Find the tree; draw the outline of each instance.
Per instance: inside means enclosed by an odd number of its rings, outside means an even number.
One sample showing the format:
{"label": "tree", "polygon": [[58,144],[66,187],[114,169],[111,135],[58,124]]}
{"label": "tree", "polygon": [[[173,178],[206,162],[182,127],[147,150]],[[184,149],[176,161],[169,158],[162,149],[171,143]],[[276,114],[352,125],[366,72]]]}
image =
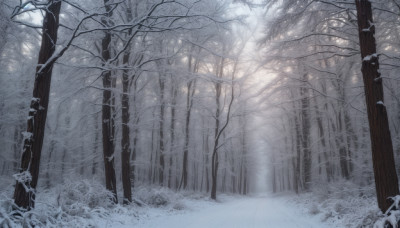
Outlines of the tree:
{"label": "tree", "polygon": [[396,172],[393,151],[392,141],[389,128],[388,117],[386,107],[384,103],[384,98],[382,82],[382,78],[379,72],[379,57],[376,52],[375,29],[373,22],[371,3],[369,0],[356,0],[359,37],[362,62],[362,67],[361,69],[363,77],[370,133],[372,152],[372,158],[374,171],[376,191],[379,208],[384,212],[391,206],[391,202],[390,198],[399,194],[398,183],[398,178]]}
{"label": "tree", "polygon": [[38,180],[41,154],[48,108],[49,98],[51,79],[54,61],[51,59],[55,51],[57,42],[57,35],[59,23],[59,17],[61,5],[61,1],[55,0],[51,0],[48,7],[43,21],[41,49],[40,48],[38,64],[36,71],[34,87],[27,124],[27,129],[24,135],[24,142],[22,156],[20,173],[15,175],[17,181],[14,193],[15,204],[22,209],[30,210],[34,207],[36,191],[36,187]]}
{"label": "tree", "polygon": [[[112,112],[113,103],[114,100],[112,90],[112,81],[111,70],[105,70],[102,74],[103,85],[104,89],[103,91],[102,114],[102,125],[103,153],[105,169],[106,188],[113,193],[114,197],[113,200],[116,204],[118,201],[117,197],[115,168],[114,161],[114,143],[115,129],[114,120]],[[111,42],[112,36],[111,32],[107,30],[102,41],[101,50],[102,50],[101,54],[103,61],[104,66],[111,58]],[[107,14],[102,20],[102,23],[107,26],[111,26],[110,23],[110,18],[112,15],[112,7],[109,3],[109,0],[104,0],[104,3]]]}
{"label": "tree", "polygon": [[[211,175],[212,179],[211,192],[211,198],[215,200],[216,199],[217,183],[218,172],[219,164],[219,158],[218,154],[220,146],[220,140],[222,135],[226,129],[231,119],[231,110],[235,95],[234,94],[234,81],[235,71],[232,75],[230,100],[228,106],[225,123],[222,126],[220,123],[222,119],[221,116],[223,109],[221,106],[221,101],[220,101],[222,89],[222,78],[224,74],[223,70],[225,65],[226,57],[221,57],[219,62],[217,63],[216,68],[217,81],[214,84],[216,93],[215,100],[216,100],[215,121],[214,143],[212,152],[211,165]],[[225,53],[225,44],[222,52]]]}
{"label": "tree", "polygon": [[187,189],[188,175],[188,159],[189,147],[190,125],[191,113],[193,105],[193,99],[196,88],[196,79],[193,79],[191,74],[197,73],[198,67],[198,58],[193,57],[194,48],[193,44],[190,48],[188,60],[188,70],[189,78],[187,83],[186,106],[186,111],[185,132],[185,136],[183,152],[182,173],[180,188],[183,183],[183,189]]}

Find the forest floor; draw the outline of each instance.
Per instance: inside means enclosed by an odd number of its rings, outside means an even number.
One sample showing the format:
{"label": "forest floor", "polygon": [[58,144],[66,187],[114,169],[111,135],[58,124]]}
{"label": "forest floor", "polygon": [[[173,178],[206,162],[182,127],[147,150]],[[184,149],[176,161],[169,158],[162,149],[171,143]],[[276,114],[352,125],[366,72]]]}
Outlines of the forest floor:
{"label": "forest floor", "polygon": [[[152,215],[148,218],[139,220],[135,225],[135,227],[157,228],[164,227],[184,228],[188,227],[193,228],[235,228],[233,227],[242,228],[276,228],[280,227],[305,228],[321,228],[334,227],[327,224],[323,224],[317,216],[308,215],[292,205],[288,204],[286,199],[281,197],[267,196],[255,196],[251,197],[231,196],[221,195],[218,202],[205,201],[201,202],[197,201],[185,202],[186,204],[190,205],[190,209],[184,212],[171,214],[171,213]],[[130,227],[130,224],[126,223],[126,226],[109,226],[112,227]]]}
{"label": "forest floor", "polygon": [[347,182],[342,182],[318,188],[311,193],[304,193],[297,195],[289,193],[254,195],[247,196],[219,194],[216,201],[210,199],[208,194],[189,191],[176,192],[168,189],[155,186],[139,187],[134,190],[134,203],[129,205],[113,204],[107,199],[109,192],[97,181],[83,180],[81,181],[71,181],[50,189],[40,191],[37,198],[35,209],[26,213],[20,218],[12,216],[12,188],[0,189],[0,227],[39,227],[120,228],[136,227],[149,228],[214,228],[234,227],[241,228],[284,228],[288,227],[307,228],[346,228],[373,227],[374,222],[379,218],[380,214],[376,204],[373,187],[357,188]]}

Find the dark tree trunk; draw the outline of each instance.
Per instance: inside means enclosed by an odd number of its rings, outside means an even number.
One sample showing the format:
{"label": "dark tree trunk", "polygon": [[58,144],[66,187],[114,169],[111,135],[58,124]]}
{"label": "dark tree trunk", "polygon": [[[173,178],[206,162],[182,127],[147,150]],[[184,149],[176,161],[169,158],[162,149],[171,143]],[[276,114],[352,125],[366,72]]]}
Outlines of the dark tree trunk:
{"label": "dark tree trunk", "polygon": [[349,171],[348,158],[348,152],[346,147],[346,143],[344,140],[343,134],[344,134],[343,128],[342,115],[342,111],[340,110],[337,116],[338,129],[337,143],[339,147],[339,158],[341,170],[342,177],[346,179],[349,179],[350,175]]}
{"label": "dark tree trunk", "polygon": [[165,103],[164,99],[165,83],[165,77],[164,75],[160,75],[159,81],[160,91],[160,109],[159,130],[159,165],[158,169],[159,179],[159,183],[162,187],[164,184],[164,178],[165,162],[165,158],[164,151],[165,153],[164,142],[164,123]]}
{"label": "dark tree trunk", "polygon": [[131,181],[131,186],[134,187],[136,179],[137,179],[135,169],[136,171],[136,163],[135,165],[136,159],[137,143],[139,131],[137,127],[135,127],[134,134],[133,142],[133,146],[131,156]]}
{"label": "dark tree trunk", "polygon": [[[211,194],[211,198],[215,200],[216,199],[217,181],[217,175],[219,164],[218,154],[219,140],[222,134],[228,125],[230,120],[230,114],[232,106],[234,99],[234,73],[232,76],[231,94],[231,98],[228,107],[225,123],[220,128],[220,116],[222,111],[220,102],[221,90],[222,82],[218,81],[215,83],[216,95],[215,100],[216,98],[216,107],[217,105],[215,117],[216,121],[215,128],[215,137],[212,155],[211,165],[212,167],[212,181]],[[223,72],[225,59],[221,57],[220,67],[217,74],[219,78],[223,78]]]}
{"label": "dark tree trunk", "polygon": [[[130,129],[129,125],[130,119],[130,103],[129,94],[130,82],[134,79],[129,77],[129,72],[126,68],[122,73],[122,82],[123,92],[121,96],[121,109],[122,128],[121,149],[122,180],[124,196],[123,200],[123,204],[128,204],[132,202],[131,177],[131,166],[130,161],[131,157],[130,136]],[[128,67],[130,56],[130,44],[127,49],[124,53],[123,60],[123,65]],[[132,10],[128,5],[126,8],[126,15],[127,21],[132,21]],[[128,35],[130,36],[132,32],[130,29]]]}
{"label": "dark tree trunk", "polygon": [[272,155],[272,187],[273,193],[276,193],[277,192],[276,175],[276,168],[274,155]]}
{"label": "dark tree trunk", "polygon": [[[293,116],[294,126],[294,130],[293,135],[294,133],[295,141],[296,155],[294,161],[293,159],[294,177],[294,189],[296,193],[299,193],[301,189],[302,191],[301,169],[301,142],[302,140],[300,131],[301,126],[300,121],[298,116],[301,115],[295,110],[298,110],[295,103],[293,101],[293,108],[294,112],[295,112]],[[295,95],[291,92],[291,98],[294,99]]]}
{"label": "dark tree trunk", "polygon": [[97,164],[97,155],[98,149],[99,133],[98,134],[99,127],[98,114],[96,113],[94,117],[95,131],[95,137],[94,141],[93,156],[92,171],[92,175],[94,175],[96,174]]}
{"label": "dark tree trunk", "polygon": [[373,22],[371,4],[369,0],[356,0],[360,46],[362,62],[362,70],[367,108],[371,139],[373,164],[377,197],[379,208],[384,212],[390,207],[391,203],[389,198],[399,194],[398,183],[398,179],[395,168],[392,142],[390,133],[386,108],[383,102],[384,101],[382,79],[378,70],[379,66],[378,57],[376,53],[376,42],[374,37],[375,29]]}
{"label": "dark tree trunk", "polygon": [[[190,80],[187,85],[186,109],[185,135],[184,148],[183,157],[182,172],[182,176],[180,186],[181,187],[183,183],[183,187],[185,190],[187,186],[188,170],[188,163],[189,141],[190,131],[189,125],[190,127],[190,121],[191,111],[193,103],[192,100],[195,90],[195,81],[191,80]],[[188,72],[192,72],[193,67],[192,66],[193,58],[192,54],[189,55],[188,66]],[[192,48],[191,52],[192,50],[193,52],[193,46]]]}
{"label": "dark tree trunk", "polygon": [[318,132],[320,142],[321,140],[322,152],[324,161],[327,180],[329,183],[331,180],[331,175],[330,177],[331,170],[330,172],[331,167],[327,150],[328,149],[327,146],[325,135],[325,131],[323,125],[322,115],[317,103],[315,96],[314,94],[315,109],[318,128]]}
{"label": "dark tree trunk", "polygon": [[[353,158],[356,151],[357,153],[358,149],[358,137],[355,133],[353,129],[351,120],[349,114],[347,110],[344,110],[344,123],[346,131],[346,134],[348,146],[348,156],[349,172],[352,174],[354,170]],[[353,142],[354,146],[354,148],[353,153],[351,147],[351,142]]]}
{"label": "dark tree trunk", "polygon": [[137,144],[139,132],[139,127],[138,129],[137,125],[140,119],[139,116],[139,114],[136,107],[137,107],[136,103],[137,103],[136,99],[137,83],[137,77],[133,82],[133,94],[134,94],[133,98],[133,102],[135,111],[134,110],[135,120],[135,127],[133,141],[133,146],[131,156],[131,180],[132,180],[131,183],[132,187],[134,187],[136,179],[135,170],[136,170],[136,166],[135,161],[136,163]]}
{"label": "dark tree trunk", "polygon": [[[156,180],[157,165],[158,153],[158,149],[156,145],[156,130],[155,125],[156,127],[156,123],[154,120],[153,124],[151,136],[151,147],[150,166],[150,177],[149,179],[150,183],[155,184]],[[153,112],[153,119],[155,119],[155,109]]]}
{"label": "dark tree trunk", "polygon": [[298,193],[299,193],[300,190],[302,190],[301,170],[301,143],[300,124],[297,115],[295,114],[294,122],[295,122],[296,141],[296,154],[295,177],[296,181],[295,192]]}
{"label": "dark tree trunk", "polygon": [[[122,80],[123,92],[121,96],[122,114],[122,136],[121,143],[122,175],[122,180],[124,196],[123,201],[124,204],[129,204],[132,200],[131,181],[130,160],[131,155],[130,140],[130,129],[128,124],[130,120],[129,103],[129,86],[130,78],[129,80],[128,70],[123,70]],[[130,54],[128,50],[123,57],[123,64],[127,65],[129,61],[129,56]]]}
{"label": "dark tree trunk", "polygon": [[218,154],[216,151],[212,156],[212,175],[211,198],[215,200],[216,199],[217,181],[217,174],[219,163],[218,158]]}
{"label": "dark tree trunk", "polygon": [[212,155],[211,164],[211,168],[212,168],[211,172],[212,182],[211,193],[211,197],[212,199],[216,199],[217,181],[217,173],[219,164],[218,157],[218,149],[220,130],[219,132],[220,124],[220,103],[221,87],[221,83],[217,82],[215,86],[216,88],[216,102],[217,106],[215,118],[216,118],[215,129],[214,140],[215,138],[214,145]]}
{"label": "dark tree trunk", "polygon": [[171,109],[171,116],[170,137],[171,137],[169,161],[168,181],[168,188],[172,188],[172,173],[173,157],[175,146],[175,121],[176,105],[177,89],[172,84],[171,91],[172,96]]}
{"label": "dark tree trunk", "polygon": [[21,158],[20,151],[20,146],[22,143],[20,139],[21,137],[21,133],[23,130],[25,126],[25,123],[21,129],[19,125],[15,127],[14,132],[14,136],[13,153],[13,172],[14,172],[18,171],[19,159]]}
{"label": "dark tree trunk", "polygon": [[39,54],[38,64],[36,71],[33,93],[33,97],[31,102],[24,142],[22,155],[20,173],[18,174],[19,180],[17,180],[14,195],[15,205],[21,208],[29,210],[34,207],[36,190],[38,179],[42,146],[43,144],[44,133],[48,107],[52,72],[54,62],[52,62],[42,69],[42,65],[46,63],[51,58],[55,51],[57,40],[57,33],[59,25],[59,17],[61,5],[61,1],[51,1],[46,13],[43,23],[41,48]]}
{"label": "dark tree trunk", "polygon": [[184,184],[183,185],[183,189],[186,189],[187,185],[188,171],[188,156],[189,140],[189,136],[190,134],[189,129],[190,124],[191,106],[191,100],[190,98],[191,88],[193,81],[190,81],[187,86],[188,91],[187,92],[187,97],[186,114],[185,133],[185,140],[183,157],[182,172],[182,180],[180,185]]}
{"label": "dark tree trunk", "polygon": [[205,150],[205,166],[206,172],[205,170],[206,182],[206,192],[208,193],[210,190],[209,172],[209,142],[208,129],[207,129]]}
{"label": "dark tree trunk", "polygon": [[[111,71],[105,71],[102,73],[103,85],[104,89],[103,92],[102,115],[102,129],[103,151],[104,162],[105,166],[105,170],[106,188],[114,194],[113,200],[116,204],[118,201],[117,196],[116,183],[116,179],[114,161],[114,120],[112,115],[113,95],[111,90],[112,88],[112,82]],[[111,33],[107,30],[103,39],[102,40],[102,57],[105,64],[111,57],[110,49],[111,41]],[[107,18],[103,18],[102,22],[106,25],[109,25],[108,19],[112,15],[111,11],[111,7],[109,4],[108,6],[109,0],[104,0],[104,4],[107,12]]]}
{"label": "dark tree trunk", "polygon": [[[304,186],[305,190],[309,190],[311,182],[311,161],[312,161],[310,145],[310,123],[309,110],[310,104],[308,88],[305,88],[305,84],[301,89],[301,104],[302,112],[301,110],[302,122],[302,138],[303,160],[303,174]],[[307,74],[303,74],[303,79],[305,82],[309,80]]]}

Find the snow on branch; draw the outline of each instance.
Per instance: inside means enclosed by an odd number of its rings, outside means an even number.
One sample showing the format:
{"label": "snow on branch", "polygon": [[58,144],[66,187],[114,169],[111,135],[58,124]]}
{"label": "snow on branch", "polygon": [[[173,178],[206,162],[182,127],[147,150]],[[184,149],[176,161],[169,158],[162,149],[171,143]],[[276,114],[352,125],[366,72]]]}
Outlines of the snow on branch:
{"label": "snow on branch", "polygon": [[363,61],[369,62],[370,61],[379,57],[378,56],[375,52],[374,54],[365,56],[363,59]]}

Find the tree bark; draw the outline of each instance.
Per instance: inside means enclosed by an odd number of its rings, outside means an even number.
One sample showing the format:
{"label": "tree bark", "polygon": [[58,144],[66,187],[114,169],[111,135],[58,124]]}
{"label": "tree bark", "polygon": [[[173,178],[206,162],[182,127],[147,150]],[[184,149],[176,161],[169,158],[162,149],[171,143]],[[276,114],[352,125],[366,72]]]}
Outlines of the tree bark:
{"label": "tree bark", "polygon": [[[121,149],[122,169],[122,180],[124,196],[123,201],[124,204],[128,204],[132,201],[131,180],[130,173],[131,175],[130,166],[130,158],[131,154],[130,141],[130,131],[129,124],[130,118],[129,107],[129,84],[130,80],[129,78],[128,71],[124,69],[122,77],[122,82],[123,92],[121,96],[121,103],[122,127]],[[130,53],[127,51],[123,57],[123,64],[126,65],[129,61],[129,57]]]}
{"label": "tree bark", "polygon": [[[294,102],[293,103],[293,108],[294,112],[295,112],[293,116],[294,126],[294,130],[293,134],[295,135],[295,144],[296,152],[295,161],[293,161],[294,175],[294,180],[295,178],[294,184],[294,188],[297,195],[302,189],[302,182],[303,184],[301,177],[301,157],[302,153],[301,142],[302,140],[300,130],[301,126],[299,118],[299,114],[297,110],[297,108]],[[291,93],[291,99],[294,99],[295,94]]]}
{"label": "tree bark", "polygon": [[[217,105],[215,119],[216,117],[215,137],[212,155],[211,166],[212,177],[211,198],[215,200],[216,199],[217,181],[217,174],[219,165],[218,150],[219,144],[219,140],[222,134],[228,125],[230,121],[231,110],[234,99],[234,72],[232,76],[231,93],[231,98],[229,103],[227,112],[226,116],[226,120],[223,126],[220,129],[220,116],[222,111],[220,102],[221,90],[221,83],[223,82],[218,81],[215,83],[216,95],[216,103]],[[223,78],[223,73],[225,58],[221,58],[220,68],[217,74],[219,78]],[[235,73],[235,68],[234,71]]]}
{"label": "tree bark", "polygon": [[[190,80],[187,85],[186,109],[185,135],[184,148],[183,157],[182,172],[182,176],[180,186],[181,187],[183,183],[183,187],[185,190],[187,186],[188,172],[188,157],[190,129],[190,121],[191,111],[193,104],[192,100],[194,95],[195,89],[195,83],[197,83],[193,80]],[[193,60],[192,52],[193,50],[193,45],[189,56],[188,65],[188,72],[190,73],[195,72],[195,67],[192,66]]]}
{"label": "tree bark", "polygon": [[93,150],[93,154],[92,171],[92,172],[93,177],[96,173],[97,167],[97,160],[98,146],[99,136],[98,132],[99,128],[98,114],[96,113],[94,116],[95,132],[94,145]]}
{"label": "tree bark", "polygon": [[[302,85],[304,86],[300,89],[301,99],[301,104],[302,132],[302,136],[301,141],[302,139],[303,159],[303,173],[304,187],[305,191],[310,189],[311,179],[311,161],[312,161],[310,145],[310,123],[309,110],[310,106],[309,93],[307,88],[304,87],[307,85]],[[304,73],[303,78],[304,82],[308,81],[308,75]]]}
{"label": "tree bark", "polygon": [[173,157],[175,146],[175,119],[176,107],[177,89],[173,84],[171,87],[172,100],[171,105],[171,111],[170,134],[171,140],[169,154],[170,152],[169,162],[168,181],[168,188],[172,188],[172,173]]}
{"label": "tree bark", "polygon": [[211,194],[211,198],[215,200],[216,199],[217,181],[217,173],[219,164],[218,157],[218,149],[220,130],[219,131],[220,125],[220,104],[221,86],[221,82],[217,82],[215,86],[216,90],[216,102],[217,106],[215,118],[216,118],[215,128],[214,143],[211,162],[211,169],[212,167],[211,174],[212,179]]}
{"label": "tree bark", "polygon": [[327,183],[331,181],[331,177],[330,175],[331,171],[331,166],[327,150],[328,150],[326,140],[325,132],[323,123],[322,116],[320,109],[317,102],[315,94],[313,94],[315,106],[314,105],[315,110],[317,123],[318,129],[318,133],[319,139],[321,143],[322,149],[323,153],[322,151],[324,161],[326,174],[327,179]]}
{"label": "tree bark", "polygon": [[389,127],[387,112],[384,103],[382,80],[379,71],[379,65],[378,56],[376,53],[376,44],[374,36],[375,30],[373,22],[371,4],[369,0],[355,0],[357,11],[359,35],[362,64],[362,68],[367,110],[370,130],[373,164],[378,205],[380,209],[384,212],[390,207],[391,203],[390,197],[393,197],[399,194],[398,183],[398,179],[395,168],[392,142]]}
{"label": "tree bark", "polygon": [[164,125],[165,103],[164,99],[165,85],[165,75],[160,75],[159,81],[160,91],[160,109],[159,130],[159,165],[158,169],[159,179],[159,183],[162,187],[164,184],[164,178],[165,162],[165,158],[164,151],[165,153],[164,142]]}
{"label": "tree bark", "polygon": [[187,86],[188,91],[187,92],[187,101],[186,114],[185,133],[184,153],[183,154],[182,174],[182,180],[180,185],[184,184],[183,185],[183,189],[186,189],[187,185],[188,171],[188,158],[189,138],[189,134],[190,136],[189,127],[190,123],[191,107],[190,95],[191,91],[191,87],[194,81],[190,81]]}
{"label": "tree bark", "polygon": [[48,106],[52,72],[54,62],[52,62],[42,69],[42,65],[49,61],[55,52],[57,40],[57,35],[59,24],[59,17],[61,5],[61,1],[50,1],[50,3],[43,21],[41,48],[39,54],[38,64],[36,71],[33,93],[33,97],[31,102],[24,142],[22,155],[20,173],[16,174],[17,180],[14,195],[14,203],[21,209],[25,209],[29,210],[33,208],[35,203],[36,188],[38,180],[41,152],[43,143],[45,126],[47,115]]}
{"label": "tree bark", "polygon": [[[122,180],[124,197],[123,198],[123,204],[128,204],[132,202],[131,177],[131,169],[130,159],[131,155],[130,138],[130,129],[129,125],[130,119],[130,104],[129,93],[130,83],[133,78],[129,78],[129,71],[126,69],[124,69],[122,75],[122,82],[123,92],[121,96],[121,117],[122,121],[121,125],[122,131],[121,148]],[[130,45],[129,45],[123,56],[123,65],[128,67],[130,56]],[[132,21],[132,11],[131,7],[127,5],[126,8],[126,15],[127,21]],[[129,30],[128,35],[130,36],[133,30]]]}
{"label": "tree bark", "polygon": [[[113,193],[113,200],[116,204],[118,201],[117,196],[116,183],[116,179],[114,161],[114,137],[113,139],[114,131],[114,120],[112,117],[112,111],[113,95],[111,90],[112,86],[112,82],[111,71],[107,70],[102,73],[103,86],[104,88],[103,92],[102,115],[102,129],[103,151],[104,162],[105,166],[105,170],[106,188]],[[111,58],[110,48],[111,42],[111,33],[107,30],[103,39],[102,40],[102,57],[104,62],[103,65]],[[102,19],[103,24],[107,25],[109,24],[108,20],[112,15],[111,8],[108,4],[110,0],[104,0],[104,4],[107,12],[107,18]]]}

